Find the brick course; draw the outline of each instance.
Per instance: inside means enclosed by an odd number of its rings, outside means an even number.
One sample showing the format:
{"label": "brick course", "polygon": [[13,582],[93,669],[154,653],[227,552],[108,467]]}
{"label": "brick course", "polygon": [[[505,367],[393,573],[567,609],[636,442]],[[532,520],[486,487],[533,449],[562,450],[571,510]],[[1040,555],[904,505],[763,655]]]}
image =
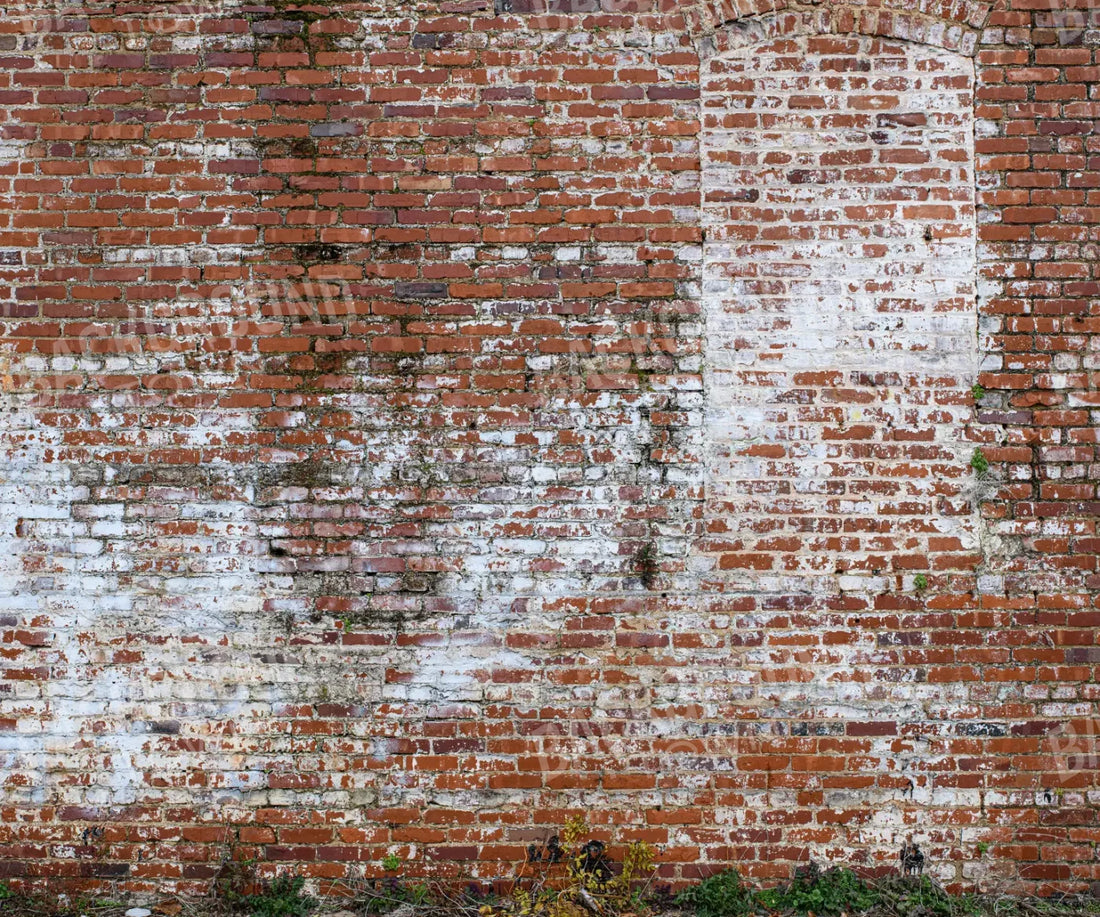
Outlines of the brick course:
{"label": "brick course", "polygon": [[[410,871],[499,876],[571,812],[586,813],[603,839],[659,844],[663,876],[678,883],[729,864],[771,880],[812,856],[887,870],[910,835],[948,885],[1040,891],[1099,883],[1096,773],[1098,480],[1096,28],[1089,11],[1032,0],[892,4],[467,0],[53,4],[16,0],[0,21],[0,448],[0,874],[27,885],[205,892],[227,854],[325,881],[377,876],[388,851],[410,859]],[[983,478],[969,464],[976,447],[992,466]]]}

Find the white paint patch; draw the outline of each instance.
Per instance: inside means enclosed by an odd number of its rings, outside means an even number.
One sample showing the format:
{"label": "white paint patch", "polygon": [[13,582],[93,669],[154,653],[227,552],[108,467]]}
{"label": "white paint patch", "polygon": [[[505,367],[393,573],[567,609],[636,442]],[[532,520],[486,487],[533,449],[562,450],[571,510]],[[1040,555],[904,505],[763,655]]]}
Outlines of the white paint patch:
{"label": "white paint patch", "polygon": [[975,518],[951,504],[968,472],[964,427],[973,419],[968,393],[978,369],[975,294],[976,274],[971,60],[925,47],[860,38],[805,36],[738,51],[711,61],[703,93],[704,303],[707,318],[709,505],[717,566],[728,588],[768,592],[880,592],[886,583],[874,575],[893,556],[976,549]]}

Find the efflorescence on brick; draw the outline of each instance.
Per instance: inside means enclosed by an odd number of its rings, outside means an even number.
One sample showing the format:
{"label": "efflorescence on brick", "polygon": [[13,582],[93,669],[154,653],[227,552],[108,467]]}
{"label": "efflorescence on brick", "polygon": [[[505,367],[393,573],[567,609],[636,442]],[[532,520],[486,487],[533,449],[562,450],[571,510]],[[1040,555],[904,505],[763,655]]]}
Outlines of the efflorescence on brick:
{"label": "efflorescence on brick", "polygon": [[1077,890],[1100,880],[1096,810],[1097,440],[1097,22],[1044,1],[854,4],[478,0],[37,4],[21,0],[0,21],[0,763],[0,874],[29,887],[207,890],[227,855],[323,881],[379,876],[387,852],[420,871],[498,877],[572,812],[585,812],[604,840],[653,842],[664,877],[677,883],[730,864],[768,880],[811,858],[889,868],[909,835],[948,885]]}

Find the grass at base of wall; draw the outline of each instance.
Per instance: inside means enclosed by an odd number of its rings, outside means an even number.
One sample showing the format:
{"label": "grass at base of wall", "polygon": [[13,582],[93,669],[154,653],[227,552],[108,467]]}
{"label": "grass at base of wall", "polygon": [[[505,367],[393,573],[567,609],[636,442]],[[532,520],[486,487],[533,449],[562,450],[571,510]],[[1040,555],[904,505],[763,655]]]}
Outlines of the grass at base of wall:
{"label": "grass at base of wall", "polygon": [[[154,917],[463,917],[1088,917],[1100,917],[1100,900],[1085,896],[1047,898],[949,893],[928,876],[893,876],[876,880],[862,879],[845,867],[821,869],[812,864],[789,882],[773,888],[761,888],[745,882],[734,869],[719,873],[673,896],[660,886],[645,882],[614,906],[567,882],[541,901],[529,893],[493,894],[477,883],[389,879],[356,888],[335,888],[331,895],[316,898],[306,894],[302,877],[283,876],[262,885],[259,891],[230,900],[216,894],[195,898],[172,896],[144,903]],[[0,917],[122,917],[133,904],[106,897],[73,898],[19,895],[0,881]]]}

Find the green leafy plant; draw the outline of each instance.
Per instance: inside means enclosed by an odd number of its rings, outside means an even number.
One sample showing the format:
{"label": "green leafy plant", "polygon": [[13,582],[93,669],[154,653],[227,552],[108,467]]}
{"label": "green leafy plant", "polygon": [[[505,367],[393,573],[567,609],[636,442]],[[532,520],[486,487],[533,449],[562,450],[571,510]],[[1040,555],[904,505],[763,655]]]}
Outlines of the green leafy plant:
{"label": "green leafy plant", "polygon": [[977,851],[979,857],[984,857],[989,849],[989,843],[985,841],[982,841],[977,843]]}
{"label": "green leafy plant", "polygon": [[744,884],[738,872],[732,869],[718,873],[683,891],[676,897],[676,903],[684,908],[693,910],[698,917],[731,917],[750,913],[756,909],[756,891]]}
{"label": "green leafy plant", "polygon": [[970,912],[971,902],[964,898],[954,898],[928,876],[915,877],[909,876],[893,883],[888,883],[880,894],[887,899],[894,912],[903,915],[922,915],[922,917],[954,917]]}
{"label": "green leafy plant", "polygon": [[758,901],[773,910],[786,911],[802,914],[832,915],[866,910],[876,902],[876,893],[849,869],[838,866],[822,871],[816,863],[811,862],[808,866],[800,869],[791,883],[785,887],[767,890],[758,894]]}
{"label": "green leafy plant", "polygon": [[250,859],[238,860],[233,858],[232,850],[228,850],[214,881],[214,892],[217,897],[231,908],[236,910],[243,909],[248,898],[259,891],[261,887],[255,873],[254,860]]}
{"label": "green leafy plant", "polygon": [[381,861],[382,867],[389,875],[379,882],[373,884],[362,900],[362,910],[368,914],[385,914],[405,905],[419,906],[434,903],[431,887],[425,882],[410,883],[395,874],[402,866],[402,859],[394,854],[387,854]]}
{"label": "green leafy plant", "polygon": [[0,900],[5,899],[12,897],[12,893],[7,883],[3,881],[0,881]]}
{"label": "green leafy plant", "polygon": [[980,447],[975,449],[970,460],[970,466],[980,475],[984,475],[988,472],[990,465],[988,460],[985,456]]}
{"label": "green leafy plant", "polygon": [[979,384],[975,383],[970,390],[972,396],[975,402],[980,402],[986,393],[986,390]]}
{"label": "green leafy plant", "polygon": [[429,902],[431,897],[431,891],[427,883],[421,882],[406,886],[405,893],[405,902],[417,906],[425,904]]}
{"label": "green leafy plant", "polygon": [[262,892],[243,897],[240,908],[249,912],[252,917],[304,917],[317,906],[314,898],[301,894],[305,879],[299,876],[280,876],[271,881]]}
{"label": "green leafy plant", "polygon": [[636,842],[629,845],[624,852],[621,871],[607,882],[605,892],[611,904],[620,908],[631,906],[635,909],[642,903],[644,892],[640,886],[648,883],[655,870],[655,853],[652,847],[644,842]]}
{"label": "green leafy plant", "polygon": [[922,573],[919,573],[914,577],[913,584],[915,590],[920,591],[927,589],[928,585],[928,580],[926,575]]}

